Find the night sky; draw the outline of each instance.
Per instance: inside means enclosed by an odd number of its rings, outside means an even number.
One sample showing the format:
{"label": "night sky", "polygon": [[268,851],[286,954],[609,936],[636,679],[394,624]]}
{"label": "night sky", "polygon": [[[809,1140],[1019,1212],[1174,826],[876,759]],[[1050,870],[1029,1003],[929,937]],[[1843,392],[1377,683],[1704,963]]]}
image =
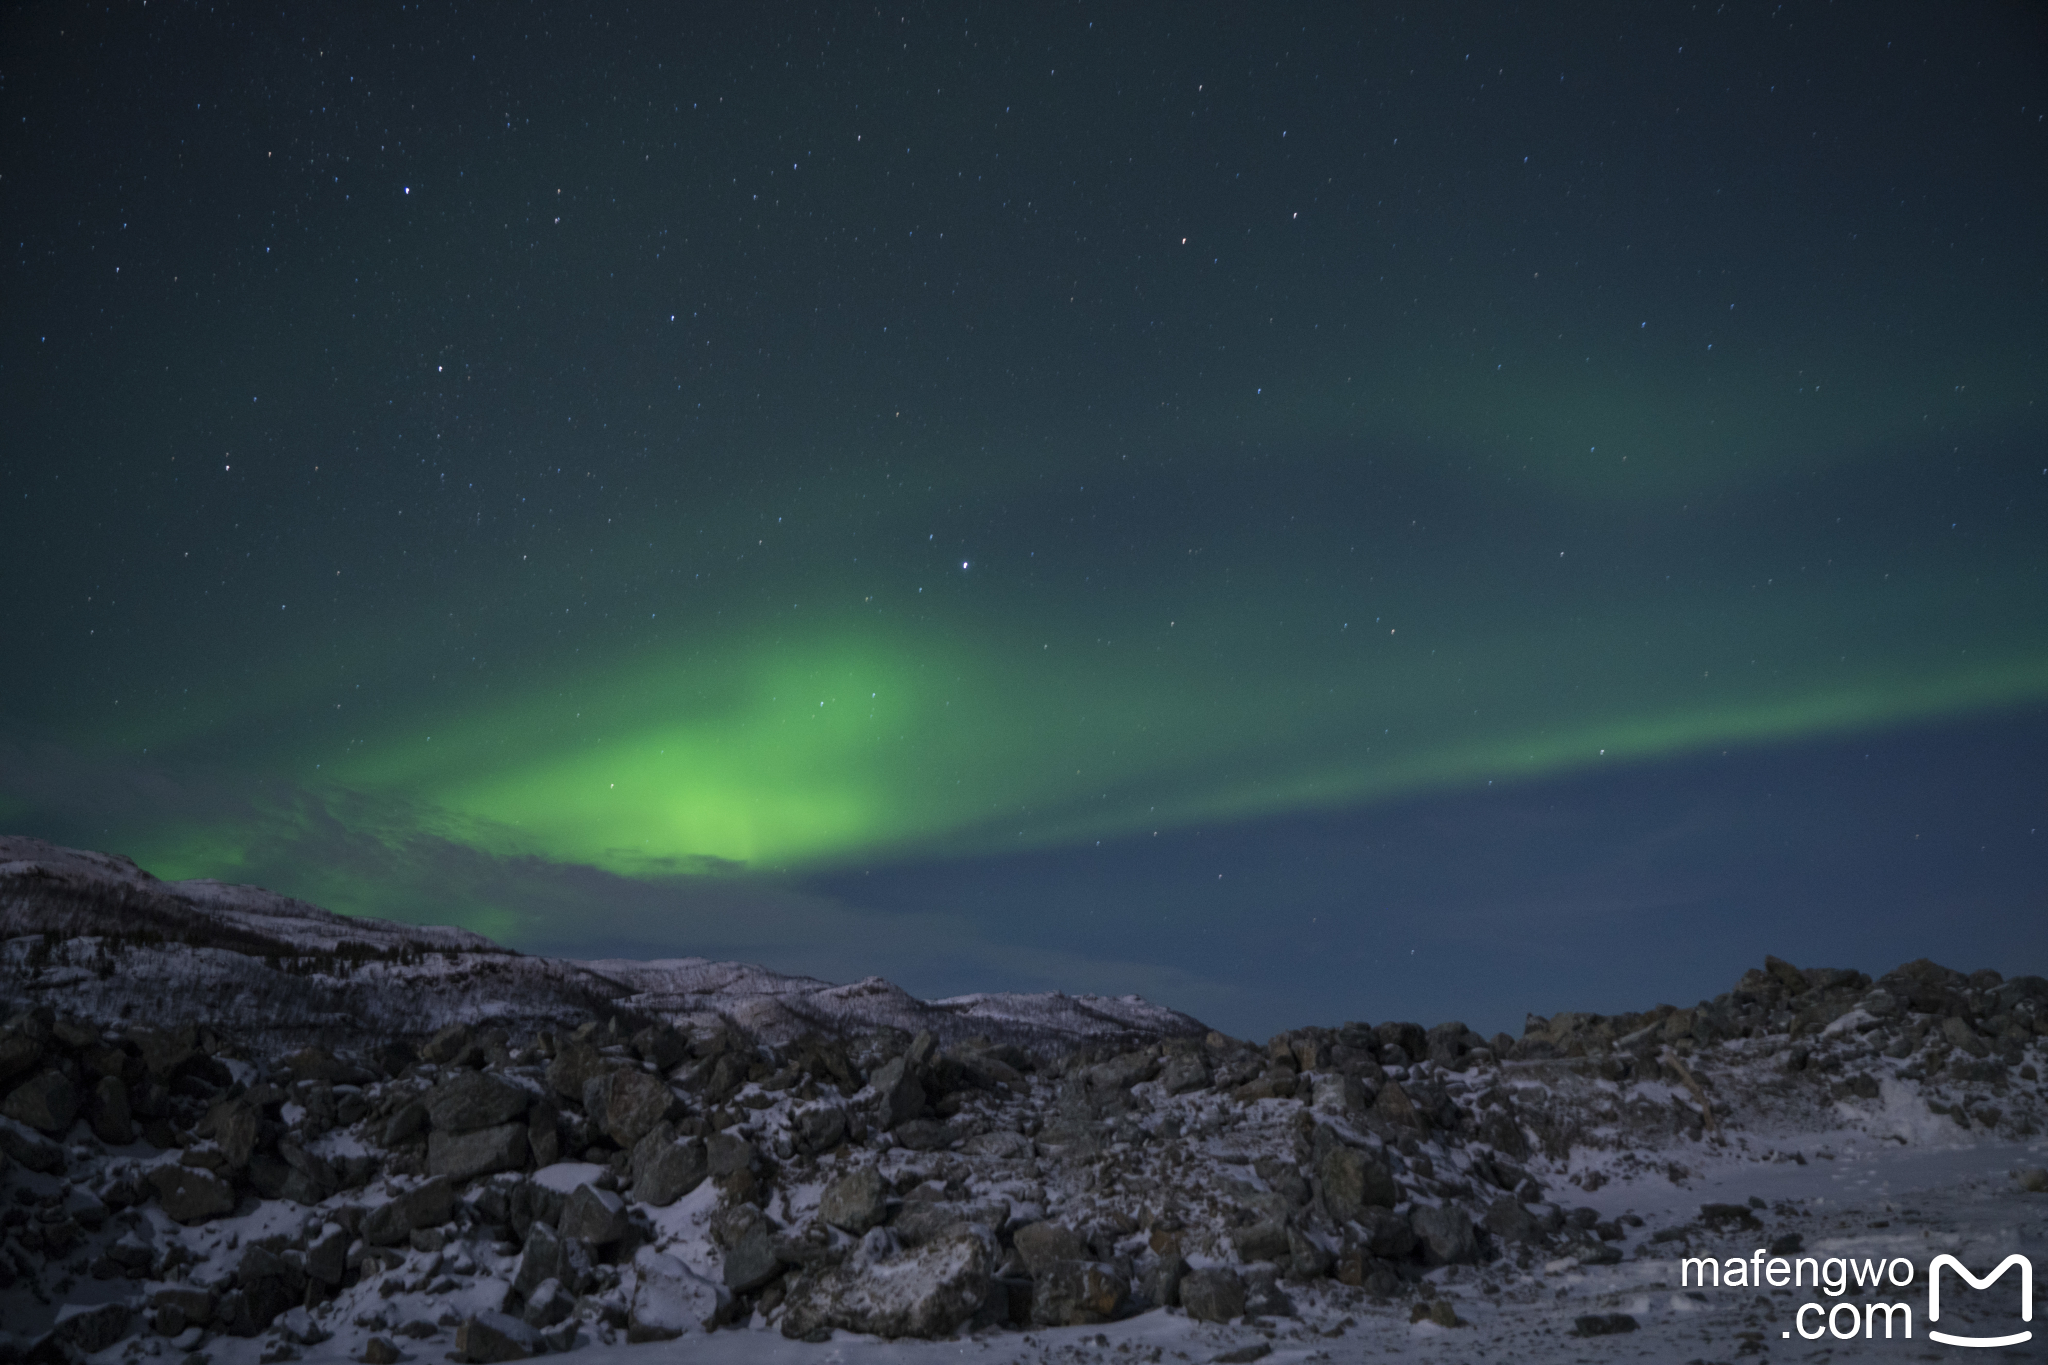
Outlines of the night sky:
{"label": "night sky", "polygon": [[1071,6],[706,11],[664,6],[158,4],[17,7],[0,25],[0,586],[0,829],[129,854],[158,875],[254,882],[346,912],[471,925],[527,952],[736,958],[846,981],[877,972],[924,996],[1002,989],[1139,992],[1237,1033],[1394,1016],[1518,1030],[1523,1012],[1691,1003],[1773,952],[1803,963],[2048,969],[2048,27],[2031,5]]}

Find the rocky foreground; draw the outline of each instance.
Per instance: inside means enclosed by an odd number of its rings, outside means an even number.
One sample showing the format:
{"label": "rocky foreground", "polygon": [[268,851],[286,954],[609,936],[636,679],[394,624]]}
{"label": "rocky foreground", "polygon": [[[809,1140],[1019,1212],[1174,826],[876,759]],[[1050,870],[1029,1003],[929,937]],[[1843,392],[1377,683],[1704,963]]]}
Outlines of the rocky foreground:
{"label": "rocky foreground", "polygon": [[[1794,1249],[1831,1227],[1823,1198],[1694,1199],[1698,1213],[1672,1216],[1670,1195],[1734,1169],[1759,1186],[1862,1144],[1922,1150],[1975,1140],[1991,1155],[1990,1199],[2039,1190],[2048,981],[1911,963],[1881,977],[1767,960],[1727,993],[1688,1009],[1532,1018],[1520,1038],[1400,1021],[1295,1029],[1260,1044],[1165,1026],[1040,1045],[885,1026],[770,1040],[697,1001],[670,1016],[598,1000],[584,1018],[539,1026],[463,1020],[408,1038],[401,1017],[364,1025],[364,1045],[260,1036],[77,986],[151,977],[151,955],[236,951],[50,930],[0,945],[0,1245],[0,1360],[220,1360],[494,1361],[687,1339],[693,1358],[732,1343],[950,1339],[1043,1352],[1098,1347],[1106,1358],[1317,1359],[1343,1339],[1467,1349],[1474,1323],[1528,1340],[1604,1349],[1658,1324],[1675,1257]],[[1783,1347],[1772,1298],[1719,1305],[1722,1356]],[[279,958],[244,970],[337,988],[383,962],[308,965]]]}

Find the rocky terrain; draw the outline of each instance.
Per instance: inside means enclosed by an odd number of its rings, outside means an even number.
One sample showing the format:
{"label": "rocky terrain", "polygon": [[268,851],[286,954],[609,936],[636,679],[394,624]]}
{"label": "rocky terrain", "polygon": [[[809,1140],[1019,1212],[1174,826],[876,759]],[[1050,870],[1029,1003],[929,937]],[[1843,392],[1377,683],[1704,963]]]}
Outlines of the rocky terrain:
{"label": "rocky terrain", "polygon": [[840,988],[723,963],[559,963],[521,957],[463,932],[346,919],[247,888],[156,881],[124,861],[17,839],[0,847],[0,1361],[475,1361],[604,1350],[734,1360],[918,1360],[968,1352],[991,1360],[1732,1359],[1741,1355],[1884,1352],[1885,1341],[1792,1335],[1807,1289],[1687,1287],[1681,1257],[1909,1255],[1951,1248],[1981,1270],[2048,1233],[2041,1087],[2048,981],[1913,962],[1881,976],[1767,960],[1713,1000],[1628,1014],[1531,1017],[1519,1038],[1396,1020],[1300,1028],[1254,1044],[1134,999],[991,996],[925,1003],[878,981]]}

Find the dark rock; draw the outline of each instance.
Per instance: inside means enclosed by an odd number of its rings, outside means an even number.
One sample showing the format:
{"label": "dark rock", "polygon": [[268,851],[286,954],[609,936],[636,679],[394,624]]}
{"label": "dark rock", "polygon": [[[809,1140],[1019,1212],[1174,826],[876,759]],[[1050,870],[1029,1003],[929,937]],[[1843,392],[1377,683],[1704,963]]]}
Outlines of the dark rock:
{"label": "dark rock", "polygon": [[94,1133],[101,1141],[114,1146],[126,1145],[134,1140],[134,1131],[126,1084],[116,1075],[102,1075],[93,1088],[90,1120]]}
{"label": "dark rock", "polygon": [[371,1336],[364,1345],[360,1358],[364,1365],[398,1365],[401,1355],[397,1347],[385,1336]]}
{"label": "dark rock", "polygon": [[550,1279],[544,1281],[527,1296],[521,1315],[524,1321],[538,1329],[551,1327],[569,1317],[574,1307],[574,1296],[565,1290],[558,1281]]}
{"label": "dark rock", "polygon": [[409,1242],[411,1234],[417,1228],[442,1226],[452,1216],[456,1200],[455,1182],[445,1176],[438,1176],[424,1182],[408,1192],[372,1209],[362,1222],[361,1235],[372,1246],[389,1246]]}
{"label": "dark rock", "polygon": [[1470,1219],[1453,1206],[1418,1205],[1411,1211],[1410,1224],[1422,1247],[1426,1263],[1432,1265],[1469,1264],[1478,1261],[1480,1249],[1475,1229]]}
{"label": "dark rock", "polygon": [[305,1269],[308,1278],[331,1288],[340,1284],[346,1273],[346,1255],[351,1238],[343,1227],[331,1223],[324,1226],[320,1235],[309,1244],[306,1251]]}
{"label": "dark rock", "polygon": [[560,1044],[546,1074],[548,1085],[562,1098],[582,1103],[589,1082],[614,1066],[588,1041],[573,1039]]}
{"label": "dark rock", "polygon": [[521,1320],[504,1313],[486,1311],[468,1318],[456,1328],[455,1357],[472,1365],[484,1365],[527,1358],[541,1353],[546,1348],[536,1330]]}
{"label": "dark rock", "polygon": [[827,1185],[821,1195],[818,1216],[824,1222],[857,1236],[882,1223],[886,1215],[887,1186],[879,1172],[872,1167],[861,1167],[842,1174]]}
{"label": "dark rock", "polygon": [[181,1224],[191,1225],[232,1213],[237,1202],[232,1184],[205,1170],[179,1164],[167,1164],[154,1167],[148,1173],[149,1182],[156,1192],[166,1215]]}
{"label": "dark rock", "polygon": [[428,1169],[432,1175],[446,1176],[456,1181],[465,1181],[479,1175],[523,1168],[527,1158],[527,1130],[523,1123],[514,1122],[469,1132],[451,1133],[436,1129],[429,1138]]}
{"label": "dark rock", "polygon": [[714,1178],[721,1178],[753,1167],[756,1155],[754,1149],[744,1137],[728,1132],[715,1132],[705,1139],[705,1148],[708,1174]]}
{"label": "dark rock", "polygon": [[1366,1152],[1339,1144],[1327,1145],[1315,1164],[1325,1204],[1331,1218],[1340,1224],[1360,1218],[1365,1208],[1372,1206],[1391,1208],[1399,1199],[1398,1187],[1389,1168]]}
{"label": "dark rock", "polygon": [[125,1303],[111,1302],[90,1307],[61,1309],[52,1334],[56,1340],[66,1343],[89,1355],[104,1350],[118,1342],[127,1332],[132,1311]]}
{"label": "dark rock", "polygon": [[49,1174],[62,1172],[65,1162],[63,1146],[22,1123],[0,1116],[0,1151],[9,1159],[32,1171]]}
{"label": "dark rock", "polygon": [[424,1099],[435,1132],[459,1134],[506,1124],[525,1115],[533,1098],[529,1092],[505,1078],[487,1071],[460,1071],[434,1088]]}
{"label": "dark rock", "polygon": [[633,1259],[637,1282],[628,1315],[627,1340],[634,1343],[678,1338],[688,1332],[704,1332],[712,1329],[729,1297],[727,1291],[694,1273],[680,1259],[644,1248]]}
{"label": "dark rock", "polygon": [[796,1117],[796,1138],[803,1150],[814,1155],[825,1153],[839,1146],[846,1138],[848,1127],[845,1110],[833,1105],[820,1105],[800,1111]]}
{"label": "dark rock", "polygon": [[419,1060],[434,1065],[446,1065],[452,1063],[469,1051],[472,1046],[472,1028],[463,1023],[452,1023],[440,1029],[419,1048]]}
{"label": "dark rock", "polygon": [[61,1071],[44,1070],[14,1088],[0,1104],[0,1115],[28,1125],[46,1134],[61,1137],[70,1127],[78,1113],[78,1096],[69,1079]]}
{"label": "dark rock", "polygon": [[834,1328],[889,1337],[933,1338],[951,1335],[979,1310],[991,1292],[988,1248],[980,1236],[963,1234],[934,1242],[905,1256],[872,1263],[849,1263],[792,1286],[786,1300],[781,1330],[785,1336],[801,1340]]}
{"label": "dark rock", "polygon": [[1487,1231],[1505,1243],[1529,1243],[1539,1240],[1542,1235],[1541,1227],[1536,1219],[1521,1202],[1509,1195],[1493,1200],[1482,1220]]}
{"label": "dark rock", "polygon": [[590,1121],[622,1148],[630,1149],[675,1107],[675,1096],[662,1078],[636,1069],[623,1068],[604,1073],[587,1083],[583,1098]]}
{"label": "dark rock", "polygon": [[407,1142],[428,1129],[430,1122],[429,1108],[424,1100],[416,1099],[403,1105],[394,1112],[386,1122],[382,1135],[382,1144],[388,1148],[395,1148]]}
{"label": "dark rock", "polygon": [[0,1030],[0,1082],[30,1070],[42,1059],[43,1045],[38,1039],[28,1034],[12,1030]]}
{"label": "dark rock", "polygon": [[906,1149],[918,1151],[940,1150],[950,1145],[952,1135],[944,1123],[935,1119],[915,1118],[900,1124],[893,1130],[898,1144]]}
{"label": "dark rock", "polygon": [[572,1238],[566,1238],[544,1222],[535,1221],[530,1227],[513,1286],[522,1295],[529,1294],[545,1281],[555,1280],[571,1293],[582,1293],[591,1281],[592,1265],[583,1243]]}
{"label": "dark rock", "polygon": [[776,1252],[771,1229],[765,1218],[756,1213],[744,1226],[730,1237],[723,1250],[722,1271],[725,1286],[734,1293],[743,1294],[763,1287],[781,1273],[781,1261]]}
{"label": "dark rock", "polygon": [[1032,1325],[1048,1327],[1093,1325],[1113,1320],[1128,1301],[1129,1285],[1114,1267],[1102,1263],[1079,1260],[1059,1260],[1047,1266],[1042,1274],[1034,1274],[1031,1313]]}
{"label": "dark rock", "polygon": [[1034,1280],[1049,1272],[1054,1265],[1067,1261],[1083,1261],[1093,1259],[1090,1249],[1078,1232],[1052,1221],[1039,1221],[1018,1228],[1014,1235],[1014,1247]]}
{"label": "dark rock", "polygon": [[1574,1335],[1585,1337],[1612,1335],[1628,1333],[1638,1330],[1639,1323],[1633,1316],[1622,1313],[1580,1315],[1574,1318]]}
{"label": "dark rock", "polygon": [[553,1164],[560,1159],[562,1149],[559,1122],[559,1112],[554,1100],[541,1096],[533,1102],[527,1114],[529,1152],[534,1165],[538,1168]]}
{"label": "dark rock", "polygon": [[628,1224],[623,1201],[618,1194],[587,1185],[580,1185],[568,1195],[557,1229],[563,1237],[579,1240],[593,1246],[605,1246],[617,1241],[625,1234]]}
{"label": "dark rock", "polygon": [[657,1128],[636,1145],[633,1155],[633,1195],[641,1202],[663,1208],[696,1188],[710,1174],[705,1141],[695,1138],[675,1139],[672,1129]]}
{"label": "dark rock", "polygon": [[1244,1285],[1235,1272],[1225,1267],[1191,1271],[1179,1283],[1180,1302],[1190,1318],[1199,1321],[1223,1323],[1244,1315],[1246,1300]]}
{"label": "dark rock", "polygon": [[884,1129],[892,1129],[921,1115],[926,1102],[924,1087],[905,1057],[898,1056],[876,1070],[870,1078],[877,1105],[876,1122]]}
{"label": "dark rock", "polygon": [[1176,1252],[1169,1252],[1158,1257],[1145,1272],[1136,1288],[1136,1297],[1151,1306],[1177,1306],[1180,1302],[1180,1284],[1192,1267]]}

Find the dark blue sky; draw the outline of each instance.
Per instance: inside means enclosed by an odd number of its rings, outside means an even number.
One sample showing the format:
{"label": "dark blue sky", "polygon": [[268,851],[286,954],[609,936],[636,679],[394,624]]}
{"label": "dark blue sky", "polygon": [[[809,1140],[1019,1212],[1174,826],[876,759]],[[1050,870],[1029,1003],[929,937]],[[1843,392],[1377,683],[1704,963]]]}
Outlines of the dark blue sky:
{"label": "dark blue sky", "polygon": [[0,198],[12,251],[0,323],[0,557],[19,667],[0,673],[0,826],[133,855],[160,874],[254,881],[350,912],[463,922],[536,952],[732,955],[841,980],[880,972],[926,995],[996,988],[1139,991],[1247,1034],[1314,1019],[1460,1016],[1490,1031],[1532,1009],[1633,1007],[1715,993],[1766,952],[1880,970],[1908,957],[2040,971],[2048,523],[2048,42],[2035,9],[1791,4],[1684,9],[965,8],[698,18],[637,6],[17,8],[0,21]]}

